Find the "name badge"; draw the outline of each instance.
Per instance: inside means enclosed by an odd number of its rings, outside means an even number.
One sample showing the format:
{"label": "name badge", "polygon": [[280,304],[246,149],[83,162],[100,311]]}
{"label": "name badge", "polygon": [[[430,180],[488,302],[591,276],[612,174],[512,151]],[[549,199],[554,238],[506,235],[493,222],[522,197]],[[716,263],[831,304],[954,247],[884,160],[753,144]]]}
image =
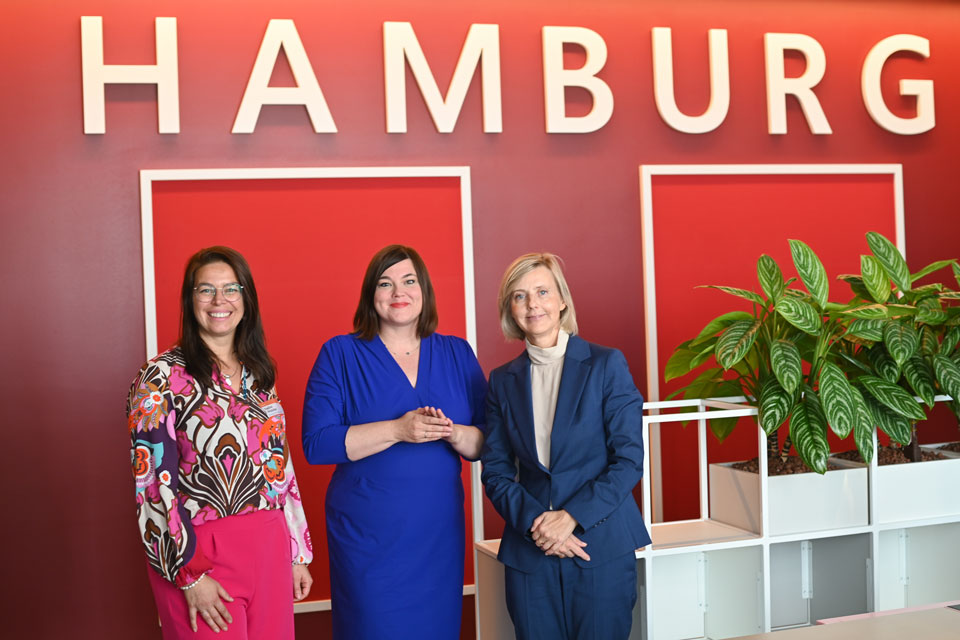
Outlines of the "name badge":
{"label": "name badge", "polygon": [[284,415],[284,411],[279,401],[275,399],[266,402],[260,405],[260,408],[265,412],[268,417],[273,418]]}

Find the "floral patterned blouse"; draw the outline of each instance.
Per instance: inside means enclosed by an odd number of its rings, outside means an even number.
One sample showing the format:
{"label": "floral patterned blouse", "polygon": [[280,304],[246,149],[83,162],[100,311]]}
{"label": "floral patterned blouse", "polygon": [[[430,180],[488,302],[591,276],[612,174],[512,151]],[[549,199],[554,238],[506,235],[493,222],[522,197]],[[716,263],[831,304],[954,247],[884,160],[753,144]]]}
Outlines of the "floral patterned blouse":
{"label": "floral patterned blouse", "polygon": [[196,544],[193,527],[216,519],[268,509],[283,509],[289,531],[292,562],[309,563],[313,557],[311,543],[287,442],[284,414],[274,389],[253,391],[253,376],[247,373],[246,385],[248,400],[231,390],[218,371],[214,371],[213,384],[204,395],[198,382],[187,373],[182,353],[177,346],[147,362],[132,385],[127,405],[139,527],[149,562],[163,577],[183,587],[213,567]]}

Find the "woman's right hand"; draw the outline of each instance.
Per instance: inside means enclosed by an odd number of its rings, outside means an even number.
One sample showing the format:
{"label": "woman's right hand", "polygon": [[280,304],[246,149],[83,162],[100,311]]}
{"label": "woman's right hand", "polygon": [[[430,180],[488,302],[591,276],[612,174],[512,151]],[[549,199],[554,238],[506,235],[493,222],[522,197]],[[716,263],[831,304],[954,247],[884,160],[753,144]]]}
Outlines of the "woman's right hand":
{"label": "woman's right hand", "polygon": [[439,417],[436,410],[430,407],[424,407],[409,411],[395,421],[395,436],[398,441],[416,443],[431,442],[445,437],[449,437],[452,432],[452,421],[444,417]]}
{"label": "woman's right hand", "polygon": [[545,552],[545,555],[570,558],[574,556],[579,557],[585,561],[590,561],[590,557],[583,549],[588,545],[573,534],[570,534],[565,540]]}
{"label": "woman's right hand", "polygon": [[233,622],[232,618],[223,601],[233,602],[233,599],[220,583],[208,575],[193,587],[183,591],[188,605],[190,625],[193,631],[197,632],[197,614],[199,613],[202,618],[211,629],[216,632],[227,630],[227,625]]}

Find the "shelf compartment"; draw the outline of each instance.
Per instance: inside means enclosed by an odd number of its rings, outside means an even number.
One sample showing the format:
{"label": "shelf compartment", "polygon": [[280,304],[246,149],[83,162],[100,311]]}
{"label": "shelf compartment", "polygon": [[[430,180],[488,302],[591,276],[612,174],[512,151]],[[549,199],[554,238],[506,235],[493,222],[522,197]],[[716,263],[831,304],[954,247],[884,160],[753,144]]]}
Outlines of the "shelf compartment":
{"label": "shelf compartment", "polygon": [[878,581],[876,610],[880,611],[910,607],[955,600],[960,592],[960,555],[955,553],[957,541],[960,537],[960,523],[934,525],[884,530],[879,532],[879,547],[876,560],[878,564]]}
{"label": "shelf compartment", "polygon": [[651,535],[654,551],[679,547],[683,547],[706,544],[714,544],[746,540],[758,539],[758,534],[715,520],[706,519],[652,524]]}
{"label": "shelf compartment", "polygon": [[692,638],[730,638],[763,631],[763,616],[762,551],[760,545],[739,548],[655,556],[648,559],[647,581],[649,586],[648,601],[652,638],[656,640],[684,640]]}
{"label": "shelf compartment", "polygon": [[811,624],[820,619],[859,614],[869,611],[869,601],[872,588],[872,567],[870,563],[870,534],[854,535],[770,544],[771,629],[786,628]]}

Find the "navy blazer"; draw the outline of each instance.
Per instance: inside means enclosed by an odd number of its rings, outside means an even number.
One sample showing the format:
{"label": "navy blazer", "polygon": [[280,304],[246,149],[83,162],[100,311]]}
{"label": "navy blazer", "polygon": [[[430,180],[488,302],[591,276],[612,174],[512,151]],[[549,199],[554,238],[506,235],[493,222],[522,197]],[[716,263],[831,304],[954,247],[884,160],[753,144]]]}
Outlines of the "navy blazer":
{"label": "navy blazer", "polygon": [[482,480],[488,497],[506,522],[498,557],[506,565],[524,572],[534,572],[547,557],[532,541],[529,531],[534,519],[545,511],[564,509],[579,523],[573,534],[586,543],[590,562],[574,557],[579,566],[591,567],[651,543],[632,491],[642,476],[642,400],[621,351],[593,344],[572,335],[566,348],[551,439],[550,469],[545,468],[538,460],[535,441],[529,359],[525,350],[519,357],[491,372],[487,403],[487,431],[482,460]]}

